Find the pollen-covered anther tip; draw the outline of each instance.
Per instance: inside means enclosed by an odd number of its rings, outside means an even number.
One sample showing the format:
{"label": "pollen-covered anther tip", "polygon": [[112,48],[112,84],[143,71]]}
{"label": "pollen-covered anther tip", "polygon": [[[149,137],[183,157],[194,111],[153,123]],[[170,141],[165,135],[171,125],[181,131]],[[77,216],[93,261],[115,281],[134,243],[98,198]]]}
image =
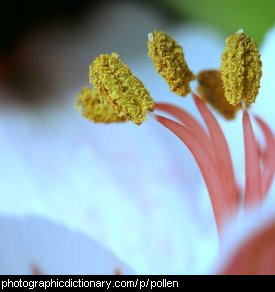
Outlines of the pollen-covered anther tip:
{"label": "pollen-covered anther tip", "polygon": [[75,106],[82,116],[91,121],[97,123],[115,123],[128,121],[124,117],[120,117],[111,109],[107,106],[101,102],[100,93],[96,89],[92,88],[84,87],[78,96],[75,100]]}
{"label": "pollen-covered anther tip", "polygon": [[228,103],[227,99],[225,98],[223,86],[220,72],[217,70],[205,70],[200,72],[197,76],[198,84],[198,91],[200,96],[204,101],[208,103],[225,118],[229,120],[233,119],[238,111],[241,107],[240,105],[234,106]]}
{"label": "pollen-covered anther tip", "polygon": [[230,104],[235,105],[239,104],[243,99],[248,105],[256,101],[255,100],[260,86],[260,81],[262,74],[262,64],[260,58],[260,54],[256,44],[253,40],[242,32],[239,32],[227,37],[225,49],[222,56],[221,73],[226,98]]}
{"label": "pollen-covered anther tip", "polygon": [[119,117],[130,120],[139,125],[145,120],[147,111],[153,111],[155,107],[154,102],[149,93],[142,83],[120,59],[117,53],[109,54],[103,54],[97,57],[89,67],[89,73],[90,81],[98,91],[100,94],[101,101],[116,113]]}
{"label": "pollen-covered anther tip", "polygon": [[181,46],[173,39],[164,32],[160,31],[154,31],[151,38],[148,41],[148,55],[152,60],[157,71],[165,80],[169,86],[171,91],[181,96],[186,96],[190,91],[190,87],[189,83],[196,78],[189,68],[185,60],[183,50]]}

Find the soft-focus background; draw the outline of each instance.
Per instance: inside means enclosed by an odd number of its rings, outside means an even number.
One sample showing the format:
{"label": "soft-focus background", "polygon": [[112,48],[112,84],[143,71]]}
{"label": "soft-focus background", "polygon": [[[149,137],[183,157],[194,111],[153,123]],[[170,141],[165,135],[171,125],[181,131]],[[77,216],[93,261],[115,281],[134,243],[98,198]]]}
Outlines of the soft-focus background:
{"label": "soft-focus background", "polygon": [[[183,99],[170,93],[165,83],[156,73],[147,53],[147,34],[155,29],[165,30],[182,45],[190,68],[196,73],[203,69],[218,68],[226,36],[242,28],[261,46],[267,32],[274,24],[275,2],[270,0],[253,1],[241,0],[220,1],[216,0],[108,1],[62,1],[35,3],[8,1],[1,3],[0,82],[0,221],[7,217],[26,218],[40,217],[65,226],[72,231],[82,232],[92,240],[111,250],[137,273],[206,273],[217,254],[217,237],[210,204],[205,187],[197,167],[187,149],[174,137],[150,118],[140,128],[130,123],[119,125],[97,125],[84,120],[74,109],[74,99],[83,86],[88,84],[88,67],[93,58],[102,53],[118,52],[122,59],[143,82],[157,101],[170,101],[184,107],[198,118],[190,97]],[[218,117],[229,139],[239,184],[243,184],[243,162],[241,120],[239,115],[235,121],[227,123]],[[270,96],[268,105],[262,100],[252,108],[264,117],[270,125],[274,125],[274,100]],[[9,246],[3,242],[8,239],[0,236],[1,258],[3,264],[9,260],[3,249],[31,249],[31,245],[18,241],[17,245]],[[20,273],[23,263],[15,263],[6,272]],[[48,232],[46,237],[50,242],[55,233]],[[26,234],[37,238],[35,228],[33,233],[28,230]],[[30,224],[20,224],[20,228],[32,228]],[[273,51],[264,45],[263,49],[271,55]],[[265,81],[262,90],[268,92]],[[5,272],[3,265],[0,270]]]}

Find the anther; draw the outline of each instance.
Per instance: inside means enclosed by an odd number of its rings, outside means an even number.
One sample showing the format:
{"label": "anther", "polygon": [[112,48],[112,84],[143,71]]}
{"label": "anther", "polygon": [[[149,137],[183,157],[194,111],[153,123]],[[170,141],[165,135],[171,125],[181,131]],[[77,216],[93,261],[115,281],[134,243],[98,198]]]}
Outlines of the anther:
{"label": "anther", "polygon": [[154,102],[149,93],[142,83],[120,59],[117,53],[112,53],[111,55],[103,54],[97,57],[89,67],[90,81],[99,92],[102,102],[114,111],[119,117],[130,120],[137,124],[141,124],[146,118],[147,111],[154,111]]}
{"label": "anther", "polygon": [[260,81],[262,74],[262,64],[260,58],[260,54],[256,44],[253,40],[242,32],[237,32],[227,38],[225,49],[222,56],[221,73],[226,98],[230,104],[235,105],[239,104],[243,99],[248,105],[256,101],[255,100],[260,86]]}
{"label": "anther", "polygon": [[163,77],[169,86],[171,91],[181,96],[186,96],[190,92],[190,88],[189,83],[196,78],[190,70],[184,58],[183,48],[173,39],[165,33],[161,31],[154,31],[149,38],[148,43],[148,56],[151,57],[157,72]]}

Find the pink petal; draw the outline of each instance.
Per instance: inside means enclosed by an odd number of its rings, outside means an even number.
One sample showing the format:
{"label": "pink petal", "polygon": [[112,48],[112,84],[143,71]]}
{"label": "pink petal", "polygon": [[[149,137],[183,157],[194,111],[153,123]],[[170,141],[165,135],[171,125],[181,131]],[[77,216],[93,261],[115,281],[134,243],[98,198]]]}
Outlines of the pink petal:
{"label": "pink petal", "polygon": [[183,109],[177,106],[171,104],[165,103],[156,103],[155,106],[156,109],[167,113],[171,115],[181,122],[182,123],[191,131],[193,135],[199,139],[200,139],[209,155],[212,157],[214,156],[213,151],[210,144],[210,140],[208,135],[205,130],[195,118]]}
{"label": "pink petal", "polygon": [[263,133],[265,137],[266,142],[266,146],[264,151],[263,158],[264,166],[262,176],[262,194],[263,198],[266,196],[271,185],[275,169],[275,140],[272,132],[268,125],[260,118],[256,116],[255,117],[255,118]]}
{"label": "pink petal", "polygon": [[161,116],[155,115],[155,118],[163,125],[171,131],[180,138],[182,142],[186,145],[191,152],[195,159],[200,169],[207,187],[211,201],[218,230],[220,233],[225,222],[228,217],[228,210],[225,200],[224,202],[223,189],[220,180],[219,173],[216,168],[213,162],[207,154],[204,148],[203,141],[201,141],[191,133],[191,131],[184,126],[176,122]]}
{"label": "pink petal", "polygon": [[215,159],[217,170],[220,176],[224,190],[222,194],[227,207],[230,211],[232,215],[236,213],[238,207],[239,199],[239,193],[235,179],[233,167],[231,158],[229,148],[221,128],[216,119],[212,113],[208,108],[205,103],[199,97],[194,94],[192,94],[197,107],[201,114],[208,128],[211,139],[211,143],[215,154]]}
{"label": "pink petal", "polygon": [[260,202],[262,198],[261,183],[261,179],[260,162],[259,158],[257,145],[250,119],[248,112],[244,109],[243,116],[243,127],[244,135],[245,157],[245,169],[246,175],[245,198],[245,203],[247,207],[251,207]]}
{"label": "pink petal", "polygon": [[273,221],[246,240],[238,249],[230,259],[229,263],[227,265],[223,270],[221,274],[230,275],[275,275],[275,219]]}

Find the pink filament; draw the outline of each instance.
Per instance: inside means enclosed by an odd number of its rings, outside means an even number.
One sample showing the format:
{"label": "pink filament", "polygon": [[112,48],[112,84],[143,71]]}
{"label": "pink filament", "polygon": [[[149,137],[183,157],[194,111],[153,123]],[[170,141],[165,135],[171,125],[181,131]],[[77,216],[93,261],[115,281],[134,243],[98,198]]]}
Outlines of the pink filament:
{"label": "pink filament", "polygon": [[215,154],[215,162],[217,170],[223,186],[223,193],[220,195],[224,197],[227,207],[230,212],[232,216],[237,212],[239,200],[239,194],[236,182],[230,153],[229,148],[221,128],[216,119],[212,113],[201,99],[193,93],[193,98],[197,107],[203,118],[208,128],[211,139],[211,143],[213,150]]}
{"label": "pink filament", "polygon": [[251,123],[249,115],[246,109],[243,112],[243,131],[244,135],[245,157],[245,170],[246,174],[245,197],[245,203],[246,207],[253,207],[257,204],[261,202],[262,196],[261,178],[260,165],[259,155],[257,145]]}
{"label": "pink filament", "polygon": [[210,144],[210,140],[208,135],[204,129],[196,119],[191,115],[183,109],[177,106],[167,103],[156,103],[155,106],[156,109],[167,113],[171,115],[186,126],[195,137],[200,140],[202,144],[206,150],[211,159],[214,159],[214,154]]}
{"label": "pink filament", "polygon": [[265,137],[266,144],[265,149],[263,155],[263,162],[262,183],[262,198],[263,200],[266,196],[271,185],[275,169],[275,140],[274,138],[271,130],[265,122],[260,118],[256,116],[255,117],[255,118],[263,133]]}
{"label": "pink filament", "polygon": [[224,191],[219,177],[220,175],[211,159],[204,148],[203,141],[200,141],[197,136],[196,138],[189,129],[182,125],[176,122],[161,116],[155,115],[156,119],[163,125],[175,134],[188,148],[191,152],[195,159],[200,169],[207,187],[210,197],[213,209],[218,231],[220,233],[227,219],[230,214],[228,214],[227,202],[222,194]]}

